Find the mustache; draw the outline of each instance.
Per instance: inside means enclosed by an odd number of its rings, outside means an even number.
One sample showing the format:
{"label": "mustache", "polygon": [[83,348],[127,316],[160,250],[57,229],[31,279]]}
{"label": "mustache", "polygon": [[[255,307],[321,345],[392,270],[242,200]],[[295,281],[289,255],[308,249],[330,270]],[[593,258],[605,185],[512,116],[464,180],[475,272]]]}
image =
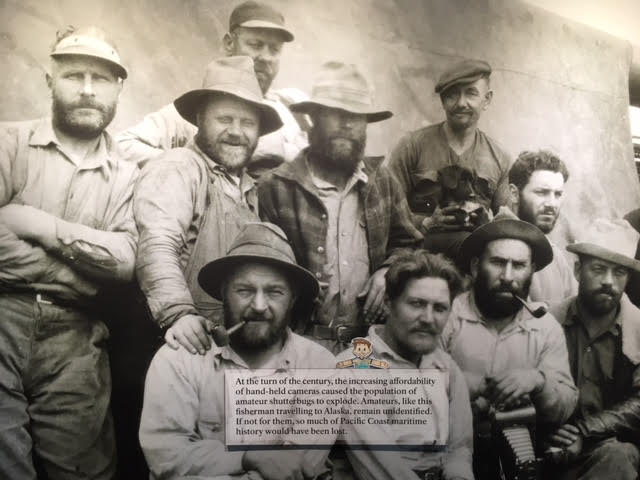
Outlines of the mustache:
{"label": "mustache", "polygon": [[268,315],[261,313],[251,312],[249,313],[248,313],[242,317],[243,320],[248,322],[253,321],[270,321],[271,319],[270,315]]}
{"label": "mustache", "polygon": [[453,113],[456,114],[466,113],[467,114],[472,113],[472,110],[465,108],[457,108],[453,110]]}
{"label": "mustache", "polygon": [[554,207],[544,207],[539,213],[539,214],[544,215],[557,215],[558,209]]}
{"label": "mustache", "polygon": [[226,137],[219,139],[220,143],[223,143],[228,144],[234,146],[243,146],[247,147],[249,146],[249,142],[247,140],[240,137],[230,136],[224,136]]}
{"label": "mustache", "polygon": [[105,105],[94,100],[90,98],[86,98],[69,104],[68,107],[73,109],[86,108],[90,108],[98,110],[104,112],[107,110]]}
{"label": "mustache", "polygon": [[593,293],[594,295],[601,294],[607,294],[612,296],[616,296],[618,294],[611,286],[605,285],[604,285],[594,292]]}

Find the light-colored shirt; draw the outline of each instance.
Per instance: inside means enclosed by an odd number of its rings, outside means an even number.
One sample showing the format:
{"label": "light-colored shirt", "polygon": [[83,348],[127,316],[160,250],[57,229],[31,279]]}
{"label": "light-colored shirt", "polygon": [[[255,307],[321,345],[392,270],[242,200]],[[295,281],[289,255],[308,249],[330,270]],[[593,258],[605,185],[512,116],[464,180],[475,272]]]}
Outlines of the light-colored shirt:
{"label": "light-colored shirt", "polygon": [[[116,136],[116,140],[126,159],[137,164],[141,167],[150,159],[158,157],[166,150],[186,146],[198,131],[197,127],[186,120],[178,113],[173,104],[169,104],[157,111],[146,115],[142,121],[120,133]],[[301,130],[295,118],[276,92],[268,92],[265,97],[264,102],[276,109],[283,123],[283,127],[276,131],[260,137],[253,159],[259,159],[263,157],[274,156],[282,158],[286,161],[292,161],[303,148],[308,144],[305,132]]]}
{"label": "light-colored shirt", "polygon": [[553,252],[553,261],[543,269],[533,274],[532,279],[529,296],[532,301],[543,302],[550,306],[556,305],[578,293],[578,283],[573,273],[573,269],[568,262],[566,254],[556,245],[549,239]]}
{"label": "light-colored shirt", "polygon": [[[441,452],[384,451],[366,450],[348,450],[347,452],[357,478],[364,480],[387,480],[420,478],[416,472],[435,466],[441,466],[445,479],[455,478],[473,479],[472,466],[473,435],[472,418],[467,387],[463,374],[452,358],[439,347],[428,354],[423,355],[418,366],[396,353],[384,342],[379,333],[385,326],[377,325],[370,327],[367,338],[371,342],[373,350],[372,357],[388,362],[391,369],[437,369],[448,372],[447,394],[449,401],[449,435],[446,450]],[[336,356],[338,361],[349,359],[353,356],[351,348]],[[423,388],[417,393],[426,399],[428,394]],[[402,431],[396,433],[401,435]]]}
{"label": "light-colored shirt", "polygon": [[[193,355],[184,349],[173,350],[165,345],[156,354],[149,368],[146,379],[144,401],[140,429],[140,442],[153,478],[174,478],[178,476],[197,475],[210,477],[245,473],[242,464],[243,451],[227,451],[225,445],[225,371],[250,369],[246,363],[230,346],[220,347],[214,346],[204,355]],[[287,330],[287,337],[281,351],[270,359],[262,368],[284,369],[335,368],[335,357],[321,346]],[[329,451],[310,451],[305,451],[305,458],[320,468]]]}
{"label": "light-colored shirt", "polygon": [[55,255],[45,252],[41,247],[20,239],[0,223],[0,284],[6,285],[8,290],[23,289],[45,292],[71,300],[80,300],[96,290],[98,279],[128,281],[132,279],[136,248],[137,232],[132,212],[133,189],[138,170],[135,166],[123,161],[108,134],[103,132],[94,150],[80,163],[64,149],[56,137],[50,117],[33,121],[2,124],[0,128],[0,207],[10,204],[29,205],[55,216],[57,244],[53,249]]}
{"label": "light-colored shirt", "polygon": [[327,235],[325,244],[327,259],[323,272],[328,280],[328,286],[322,304],[316,313],[319,323],[326,325],[354,324],[359,311],[356,296],[360,293],[369,277],[369,264],[368,247],[363,210],[357,186],[359,182],[366,184],[369,179],[364,171],[364,165],[361,161],[358,167],[345,186],[344,190],[340,191],[332,184],[317,177],[308,165],[311,181],[327,211]]}
{"label": "light-colored shirt", "polygon": [[207,309],[219,311],[214,300],[203,291],[197,282],[197,275],[201,267],[212,260],[224,256],[241,227],[248,221],[259,221],[257,214],[257,194],[254,180],[244,172],[238,180],[204,154],[193,141],[188,147],[170,150],[158,161],[147,164],[139,176],[134,199],[134,212],[140,235],[136,271],[141,288],[146,296],[152,314],[161,327],[167,326],[186,314],[205,314]]}
{"label": "light-colored shirt", "polygon": [[[475,379],[496,374],[514,369],[537,369],[545,376],[545,382],[541,391],[531,396],[539,418],[547,422],[560,423],[566,421],[572,413],[577,401],[578,393],[571,376],[569,368],[567,348],[563,330],[555,318],[549,313],[537,319],[524,309],[519,310],[513,320],[499,333],[477,308],[472,290],[458,295],[454,301],[450,317],[441,335],[443,346],[468,377],[468,383],[471,389]],[[477,392],[471,391],[472,399]]]}

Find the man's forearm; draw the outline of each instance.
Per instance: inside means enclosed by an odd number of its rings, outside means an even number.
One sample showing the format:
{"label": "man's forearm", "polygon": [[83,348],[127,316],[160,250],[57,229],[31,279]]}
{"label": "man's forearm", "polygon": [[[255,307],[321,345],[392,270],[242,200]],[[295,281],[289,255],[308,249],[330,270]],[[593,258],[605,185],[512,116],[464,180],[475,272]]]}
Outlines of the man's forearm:
{"label": "man's forearm", "polygon": [[611,408],[589,415],[582,419],[577,421],[576,424],[585,438],[600,439],[612,437],[625,436],[637,437],[640,427],[640,393],[638,393],[628,399],[615,405]]}

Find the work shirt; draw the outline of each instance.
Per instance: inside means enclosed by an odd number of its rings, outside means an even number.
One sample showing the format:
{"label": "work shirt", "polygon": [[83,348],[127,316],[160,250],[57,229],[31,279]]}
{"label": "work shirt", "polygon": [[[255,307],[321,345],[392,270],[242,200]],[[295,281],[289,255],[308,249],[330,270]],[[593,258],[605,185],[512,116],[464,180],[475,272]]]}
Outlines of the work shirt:
{"label": "work shirt", "polygon": [[[126,159],[137,164],[141,167],[149,160],[158,157],[166,150],[186,146],[198,131],[197,127],[186,120],[178,113],[173,104],[169,104],[157,111],[146,115],[140,123],[129,128],[117,135],[116,140]],[[275,109],[283,122],[283,126],[279,130],[260,137],[252,159],[257,159],[273,156],[281,158],[285,161],[292,161],[303,147],[307,147],[307,140],[306,133],[301,130],[296,120],[277,92],[267,92],[264,102]]]}
{"label": "work shirt", "polygon": [[207,263],[226,254],[235,237],[246,223],[259,220],[257,213],[257,195],[253,179],[243,172],[240,178],[234,177],[200,150],[193,141],[187,147],[167,151],[160,162],[150,162],[142,171],[136,189],[134,201],[134,212],[140,235],[136,272],[142,290],[146,296],[152,315],[161,327],[169,326],[177,319],[187,314],[203,315],[216,321],[221,311],[221,305],[202,290],[197,281],[198,271]]}
{"label": "work shirt", "polygon": [[[472,418],[467,387],[463,374],[452,358],[439,347],[427,354],[423,355],[418,366],[399,355],[388,346],[379,335],[384,326],[377,325],[369,327],[369,334],[366,338],[371,342],[373,351],[372,357],[388,363],[391,369],[437,369],[448,373],[446,392],[449,404],[448,413],[449,424],[447,446],[445,452],[378,451],[372,450],[346,450],[358,478],[362,480],[387,480],[418,478],[415,471],[423,471],[434,466],[440,466],[446,478],[460,477],[466,479],[473,479],[472,466],[473,435]],[[353,357],[352,349],[348,349],[337,356],[337,361],[345,360]],[[389,444],[397,444],[403,433],[403,426],[397,426],[396,439],[389,439]],[[424,387],[415,395],[426,400],[430,396]],[[431,406],[437,416],[438,402],[434,401]],[[362,443],[366,443],[366,439],[362,439]],[[357,430],[352,433],[357,436]]]}
{"label": "work shirt", "polygon": [[99,280],[128,281],[132,279],[136,249],[137,233],[132,211],[133,188],[138,172],[136,167],[122,160],[110,136],[105,131],[101,134],[95,149],[81,163],[66,151],[56,137],[50,117],[38,120],[3,124],[0,128],[0,207],[10,204],[27,205],[55,216],[57,244],[48,253],[40,246],[20,239],[0,222],[0,290],[7,291],[25,290],[47,293],[64,300],[81,301],[96,294]]}
{"label": "work shirt", "polygon": [[[542,390],[530,396],[538,416],[543,421],[554,423],[562,423],[568,419],[576,405],[578,393],[573,382],[569,368],[567,349],[562,329],[554,317],[548,313],[540,318],[536,318],[523,308],[517,312],[513,320],[499,334],[479,310],[475,302],[473,291],[468,291],[457,296],[453,303],[451,315],[441,335],[443,346],[466,375],[471,389],[475,379],[496,374],[514,369],[537,369],[544,375],[545,381]],[[478,392],[471,392],[472,399]]]}
{"label": "work shirt", "polygon": [[559,247],[549,240],[553,251],[553,259],[551,263],[541,270],[533,274],[532,279],[529,296],[531,300],[538,302],[544,302],[551,306],[559,304],[565,300],[577,294],[578,288],[578,284],[573,272],[573,268],[570,266],[565,253]]}
{"label": "work shirt", "polygon": [[554,310],[557,315],[566,335],[571,372],[579,391],[579,400],[574,416],[577,425],[586,437],[605,438],[615,436],[629,436],[637,441],[640,437],[638,430],[640,423],[640,310],[631,303],[627,296],[623,295],[618,313],[611,323],[590,334],[581,318],[577,297],[570,298]]}
{"label": "work shirt", "polygon": [[[144,402],[140,427],[140,443],[151,472],[152,478],[171,478],[187,475],[212,477],[245,473],[242,464],[243,451],[227,452],[225,445],[225,371],[250,370],[245,361],[229,346],[219,347],[215,345],[203,355],[193,355],[184,349],[173,350],[165,345],[156,354],[150,365],[146,378]],[[324,348],[287,330],[287,336],[282,350],[261,367],[286,370],[316,368],[335,368],[335,357]],[[314,465],[321,465],[328,455],[328,450],[308,450],[304,455]]]}
{"label": "work shirt", "polygon": [[316,189],[318,196],[325,206],[328,218],[326,245],[327,262],[323,272],[328,278],[328,288],[318,315],[325,319],[322,323],[351,324],[358,314],[358,305],[354,300],[363,288],[369,277],[369,267],[368,248],[362,207],[358,193],[358,183],[367,184],[368,178],[364,170],[364,165],[361,161],[356,171],[348,181],[343,191],[339,191],[334,185],[317,177],[307,163],[311,181]]}
{"label": "work shirt", "polygon": [[[499,206],[508,204],[509,194],[508,172],[511,162],[510,158],[496,142],[477,128],[474,140],[471,147],[459,155],[450,147],[444,129],[445,122],[441,122],[412,132],[403,137],[392,152],[388,164],[390,169],[398,180],[411,205],[412,198],[419,193],[413,189],[422,180],[435,184],[438,182],[438,171],[447,166],[456,165],[468,169],[478,177],[475,185],[476,201],[483,205],[487,210],[491,208],[497,213]],[[417,224],[421,223],[423,215],[415,218]],[[438,205],[431,205],[432,211]]]}

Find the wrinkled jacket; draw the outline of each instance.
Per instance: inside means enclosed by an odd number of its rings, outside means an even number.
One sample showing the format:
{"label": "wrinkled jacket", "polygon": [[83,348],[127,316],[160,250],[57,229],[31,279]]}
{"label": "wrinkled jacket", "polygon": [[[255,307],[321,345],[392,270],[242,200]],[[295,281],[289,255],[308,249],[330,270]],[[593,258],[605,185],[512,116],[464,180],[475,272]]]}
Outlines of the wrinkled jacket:
{"label": "wrinkled jacket", "polygon": [[[313,272],[321,283],[328,281],[322,267],[327,263],[326,252],[326,240],[328,224],[327,212],[312,183],[306,164],[307,151],[305,148],[293,162],[282,165],[266,175],[260,182],[258,189],[260,215],[262,219],[276,224],[284,230],[293,248],[298,263]],[[365,157],[364,162],[364,172],[368,177],[368,182],[360,187],[359,194],[363,207],[369,254],[370,272],[375,272],[385,261],[394,249],[402,247],[417,247],[422,239],[422,235],[413,225],[405,196],[396,180],[386,168],[381,166],[384,157]]]}

